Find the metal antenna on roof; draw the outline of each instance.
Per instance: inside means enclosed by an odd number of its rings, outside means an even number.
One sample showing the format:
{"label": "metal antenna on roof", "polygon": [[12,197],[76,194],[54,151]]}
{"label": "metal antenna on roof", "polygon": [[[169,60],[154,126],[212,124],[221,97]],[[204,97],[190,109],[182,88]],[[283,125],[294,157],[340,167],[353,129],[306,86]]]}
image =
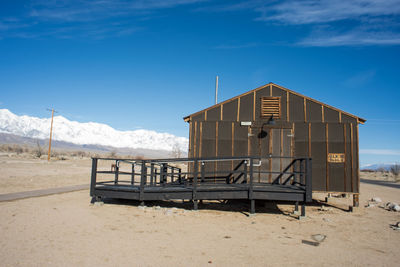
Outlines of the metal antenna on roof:
{"label": "metal antenna on roof", "polygon": [[219,78],[217,74],[216,78],[215,91],[215,104],[219,103],[218,102],[218,78]]}

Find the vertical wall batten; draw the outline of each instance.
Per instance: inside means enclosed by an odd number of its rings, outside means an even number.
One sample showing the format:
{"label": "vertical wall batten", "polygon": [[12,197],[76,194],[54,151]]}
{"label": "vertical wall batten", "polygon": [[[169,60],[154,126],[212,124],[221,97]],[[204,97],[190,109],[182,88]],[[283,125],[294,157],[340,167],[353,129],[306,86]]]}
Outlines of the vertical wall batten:
{"label": "vertical wall batten", "polygon": [[339,123],[343,122],[342,121],[342,114],[343,113],[339,112]]}
{"label": "vertical wall batten", "polygon": [[194,141],[193,156],[196,157],[198,156],[196,154],[197,150],[196,152],[197,144],[197,121],[195,121],[194,126]]}
{"label": "vertical wall batten", "polygon": [[309,158],[313,157],[310,155],[312,155],[311,146],[312,142],[311,144],[311,123],[308,123],[308,156]]}
{"label": "vertical wall batten", "polygon": [[283,168],[283,157],[282,159],[283,155],[283,129],[280,129],[280,157],[281,155],[280,162],[280,172],[282,172]]}
{"label": "vertical wall batten", "polygon": [[[235,136],[234,133],[234,122],[232,122],[231,137],[232,135],[231,146],[231,156],[234,157],[234,139],[235,141],[234,136]],[[233,171],[234,165],[234,163],[232,159],[231,163],[231,167]]]}
{"label": "vertical wall batten", "polygon": [[287,121],[289,122],[290,117],[289,112],[290,108],[289,103],[289,93],[287,90],[286,94],[287,102],[287,108],[286,106],[287,112],[286,111],[287,116]]}
{"label": "vertical wall batten", "polygon": [[269,86],[270,90],[270,96],[274,95],[272,93],[272,85]]}
{"label": "vertical wall batten", "polygon": [[304,122],[307,122],[307,116],[306,105],[306,101],[305,97],[303,102],[304,108]]}
{"label": "vertical wall batten", "polygon": [[[273,147],[272,146],[273,134],[273,130],[271,129],[269,129],[269,145],[268,150],[270,155],[272,155],[272,151]],[[269,158],[269,181],[271,184],[272,180],[272,158]]]}
{"label": "vertical wall batten", "polygon": [[223,121],[223,104],[221,104],[220,113],[220,120]]}
{"label": "vertical wall batten", "polygon": [[324,110],[324,106],[322,104],[321,106],[321,110],[322,122],[325,122]]}
{"label": "vertical wall batten", "polygon": [[[262,156],[260,155],[262,155],[261,152],[261,138],[257,138],[258,140],[258,155]],[[261,164],[259,167],[258,165],[258,182],[261,182],[261,176],[260,172],[261,168]]]}
{"label": "vertical wall batten", "polygon": [[354,124],[350,123],[350,135],[351,151],[350,149],[351,157],[351,187],[351,191],[354,192],[354,173],[353,175],[354,167],[354,158],[353,160],[354,154],[354,142],[353,125]]}
{"label": "vertical wall batten", "polygon": [[205,121],[207,121],[207,109],[205,112]]}
{"label": "vertical wall batten", "polygon": [[192,152],[193,151],[192,148],[192,121],[190,117],[189,124],[189,148],[188,153],[189,151],[188,155],[189,157],[193,157]]}
{"label": "vertical wall batten", "polygon": [[[219,130],[218,132],[219,127],[219,123],[220,122],[216,121],[216,130],[215,147],[215,157],[218,157],[218,146]],[[215,162],[214,165],[214,183],[216,182],[216,178],[217,174],[216,173],[218,169],[218,165],[217,164],[219,163]]]}
{"label": "vertical wall batten", "polygon": [[248,131],[247,146],[247,155],[249,156],[251,152],[251,142],[250,138],[251,134],[251,127],[248,127]]}
{"label": "vertical wall batten", "polygon": [[329,191],[329,164],[328,160],[329,148],[329,141],[328,128],[328,124],[326,124],[325,138],[326,140],[326,153],[325,157],[326,163],[326,191]]}
{"label": "vertical wall batten", "polygon": [[254,90],[253,95],[253,121],[257,120],[255,119],[256,115],[255,117],[256,102],[256,93]]}
{"label": "vertical wall batten", "polygon": [[[291,134],[292,135],[291,140],[291,144],[290,155],[293,159],[295,153],[294,152],[294,147],[295,141],[294,143],[295,139],[294,141],[295,137],[294,139],[295,133],[295,124],[293,121],[292,125]],[[292,174],[294,172],[294,168],[292,165],[291,170]]]}
{"label": "vertical wall batten", "polygon": [[[359,193],[360,185],[359,168],[359,160],[357,160],[356,163],[356,173],[357,177],[356,175],[357,183],[357,193]],[[359,126],[357,123],[356,128],[356,132],[357,140],[356,147],[357,145],[356,151],[357,155],[357,159],[359,159]]]}
{"label": "vertical wall batten", "polygon": [[202,136],[203,138],[202,130],[202,126],[203,122],[200,122],[199,128],[200,126],[199,133],[199,157],[202,157]]}
{"label": "vertical wall batten", "polygon": [[238,99],[237,115],[237,120],[239,123],[240,117],[240,96]]}
{"label": "vertical wall batten", "polygon": [[343,124],[344,142],[344,153],[345,157],[344,166],[344,190],[346,193],[347,185],[347,160],[348,162],[347,153],[347,131],[346,124]]}

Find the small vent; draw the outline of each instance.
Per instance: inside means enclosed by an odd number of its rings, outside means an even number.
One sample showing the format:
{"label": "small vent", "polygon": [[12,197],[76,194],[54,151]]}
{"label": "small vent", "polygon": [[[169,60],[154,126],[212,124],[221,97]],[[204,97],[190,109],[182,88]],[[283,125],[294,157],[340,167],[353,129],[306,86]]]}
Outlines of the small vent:
{"label": "small vent", "polygon": [[261,100],[261,117],[264,118],[269,118],[273,115],[274,118],[280,118],[281,116],[281,104],[280,97],[262,97]]}

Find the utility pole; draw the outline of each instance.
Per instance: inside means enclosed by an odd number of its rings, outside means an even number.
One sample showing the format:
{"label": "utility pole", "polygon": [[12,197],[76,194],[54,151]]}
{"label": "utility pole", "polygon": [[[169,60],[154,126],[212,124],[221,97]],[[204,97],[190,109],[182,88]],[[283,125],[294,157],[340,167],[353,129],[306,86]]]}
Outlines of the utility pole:
{"label": "utility pole", "polygon": [[216,76],[215,91],[215,104],[219,103],[218,102],[218,81],[219,77],[217,76]]}
{"label": "utility pole", "polygon": [[50,161],[51,149],[52,132],[53,124],[53,119],[55,110],[53,109],[49,110],[51,109],[47,109],[47,110],[52,112],[51,122],[50,133],[49,142],[48,157],[48,161]]}

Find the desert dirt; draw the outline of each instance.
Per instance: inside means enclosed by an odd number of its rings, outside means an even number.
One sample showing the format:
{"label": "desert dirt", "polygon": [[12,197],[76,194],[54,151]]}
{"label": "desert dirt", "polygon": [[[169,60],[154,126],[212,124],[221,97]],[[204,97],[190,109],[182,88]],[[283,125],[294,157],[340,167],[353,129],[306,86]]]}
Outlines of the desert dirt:
{"label": "desert dirt", "polygon": [[[257,203],[256,216],[248,216],[248,203],[233,203],[226,205],[216,202],[201,204],[198,212],[191,211],[191,203],[173,202],[148,202],[146,208],[139,207],[136,201],[106,200],[104,205],[92,205],[88,190],[5,202],[0,202],[0,257],[2,266],[279,266],[332,266],[397,266],[400,261],[400,231],[392,230],[390,225],[400,221],[400,213],[388,211],[377,206],[366,208],[367,201],[373,197],[380,197],[383,202],[400,202],[400,189],[390,183],[379,185],[361,182],[360,207],[353,212],[347,212],[352,198],[331,198],[328,203],[316,201],[306,207],[307,219],[299,220],[291,215],[294,205],[282,203]],[[4,156],[0,157],[0,193],[6,193],[90,183],[90,159],[74,159],[48,162],[44,160]],[[326,234],[326,239],[317,246],[303,243],[303,239],[311,242],[314,234]],[[374,179],[373,174],[363,174],[365,178]],[[321,199],[322,195],[314,196]]]}

